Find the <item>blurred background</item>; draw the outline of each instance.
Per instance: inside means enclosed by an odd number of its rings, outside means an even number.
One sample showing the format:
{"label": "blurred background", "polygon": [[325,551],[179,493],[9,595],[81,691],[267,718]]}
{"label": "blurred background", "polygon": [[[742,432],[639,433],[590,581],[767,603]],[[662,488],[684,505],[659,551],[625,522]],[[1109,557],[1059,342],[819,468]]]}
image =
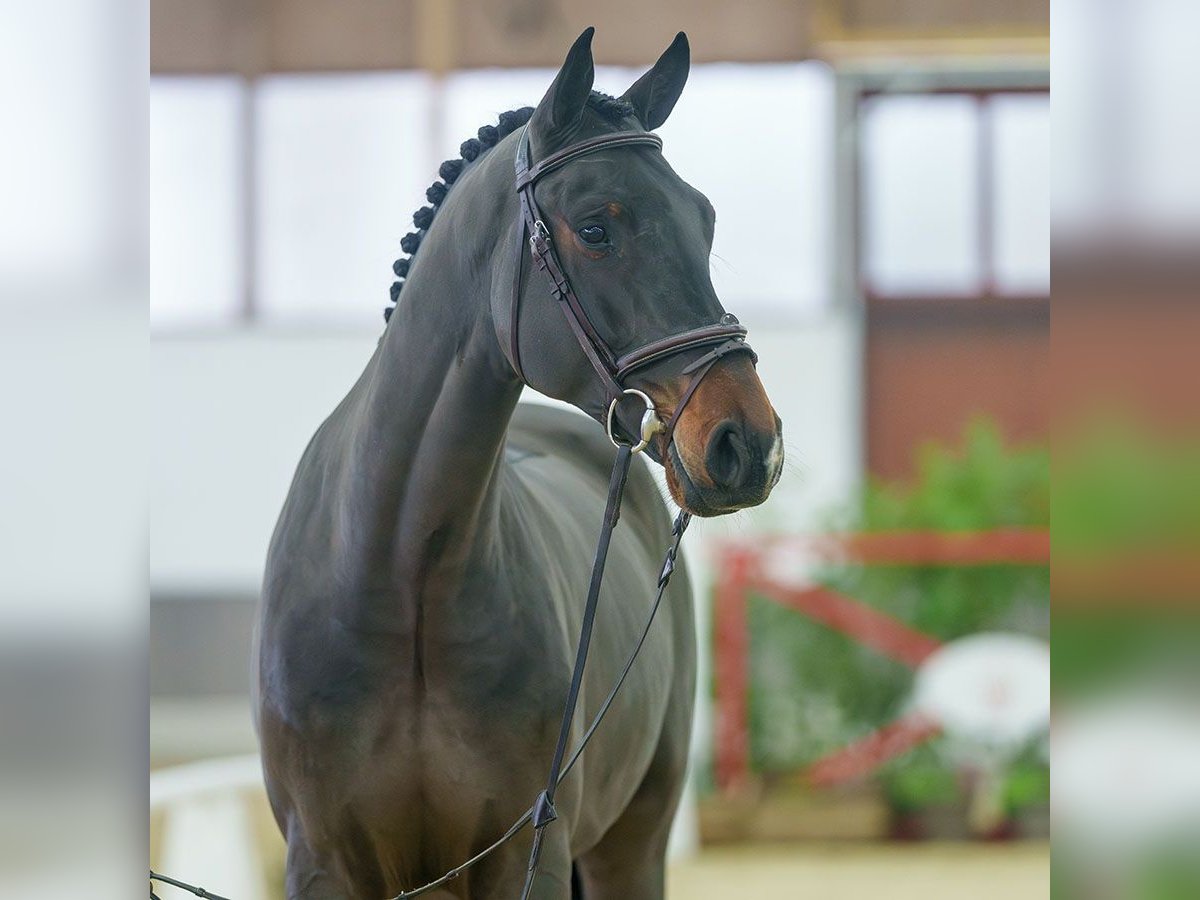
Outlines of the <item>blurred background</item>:
{"label": "blurred background", "polygon": [[697,525],[686,548],[697,578],[702,667],[692,782],[674,837],[671,897],[1032,897],[1049,895],[1050,137],[1049,9],[1046,0],[842,0],[585,4],[574,0],[152,0],[150,7],[149,183],[150,299],[150,656],[151,860],[162,870],[242,900],[271,896],[279,884],[280,841],[254,790],[257,772],[248,698],[250,633],[266,546],[301,449],[362,369],[378,338],[399,242],[440,162],[501,111],[538,102],[578,31],[595,24],[596,88],[620,95],[683,29],[694,54],[688,88],[661,132],[669,162],[718,209],[712,273],[721,300],[750,327],[766,387],[784,422],[790,468],[765,507]]}
{"label": "blurred background", "polygon": [[[713,276],[727,304],[752,326],[766,383],[785,420],[791,468],[767,507],[697,528],[687,546],[697,579],[702,662],[691,789],[678,821],[670,879],[672,897],[938,897],[1197,898],[1200,889],[1200,445],[1195,387],[1200,384],[1200,112],[1191,75],[1200,56],[1200,5],[1188,0],[959,0],[610,4],[541,0],[373,3],[362,0],[42,0],[0,6],[0,377],[0,897],[145,897],[142,858],[240,900],[273,896],[281,847],[261,799],[247,697],[249,625],[267,538],[301,446],[362,366],[381,328],[392,259],[438,163],[498,111],[537,100],[569,43],[587,23],[597,25],[598,88],[620,92],[682,27],[693,39],[693,80],[663,132],[670,160],[720,211]],[[1053,631],[1054,860],[1047,884],[1045,638]],[[1052,236],[1056,301],[1049,349],[1047,228]],[[145,769],[152,766],[148,845]]]}

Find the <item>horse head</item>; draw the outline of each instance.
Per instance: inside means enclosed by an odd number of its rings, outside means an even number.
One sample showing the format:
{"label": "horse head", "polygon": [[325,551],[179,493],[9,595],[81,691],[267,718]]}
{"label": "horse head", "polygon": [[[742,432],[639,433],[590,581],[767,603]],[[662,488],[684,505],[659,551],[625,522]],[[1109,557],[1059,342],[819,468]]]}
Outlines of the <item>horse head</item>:
{"label": "horse head", "polygon": [[[712,285],[709,268],[716,213],[707,198],[678,175],[654,146],[602,148],[548,173],[536,182],[537,203],[559,260],[591,322],[615,356],[680,333],[729,320]],[[660,433],[650,446],[665,469],[669,489],[676,503],[696,515],[716,515],[764,502],[782,469],[781,426],[748,353],[730,353],[717,361],[695,389],[669,435]],[[560,150],[609,133],[652,131],[666,120],[684,88],[689,69],[689,45],[681,32],[652,68],[617,99],[593,93],[592,29],[579,37],[527,125],[532,159],[543,160]],[[523,375],[528,383],[597,417],[608,404],[602,385],[582,353],[543,278],[526,265],[517,322]],[[676,410],[690,384],[686,363],[705,354],[702,348],[654,362],[631,374],[622,385],[643,390],[661,410]]]}

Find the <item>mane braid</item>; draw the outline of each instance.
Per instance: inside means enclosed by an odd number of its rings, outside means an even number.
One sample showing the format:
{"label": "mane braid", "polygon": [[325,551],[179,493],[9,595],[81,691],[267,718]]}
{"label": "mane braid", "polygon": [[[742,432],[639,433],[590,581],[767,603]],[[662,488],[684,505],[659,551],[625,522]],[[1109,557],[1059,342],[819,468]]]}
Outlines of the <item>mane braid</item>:
{"label": "mane braid", "polygon": [[[447,160],[437,170],[441,180],[433,183],[425,193],[430,204],[416,211],[412,218],[416,230],[405,235],[399,243],[405,255],[395,261],[392,268],[397,279],[390,287],[391,305],[384,309],[385,323],[389,321],[407,278],[413,258],[452,186],[466,168],[485,154],[501,140],[527,123],[534,113],[534,107],[524,107],[500,114],[497,125],[486,125],[478,129],[477,136],[460,144],[460,158]],[[587,101],[587,107],[609,122],[615,124],[628,117],[636,117],[636,111],[628,101],[593,90]]]}

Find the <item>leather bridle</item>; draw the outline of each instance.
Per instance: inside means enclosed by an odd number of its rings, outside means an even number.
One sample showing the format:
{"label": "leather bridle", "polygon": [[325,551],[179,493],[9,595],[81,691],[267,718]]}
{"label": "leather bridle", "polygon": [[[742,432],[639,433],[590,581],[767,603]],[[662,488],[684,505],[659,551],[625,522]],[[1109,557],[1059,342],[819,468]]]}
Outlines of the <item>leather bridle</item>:
{"label": "leather bridle", "polygon": [[[519,135],[515,161],[516,186],[519,202],[518,247],[509,317],[507,357],[519,378],[528,385],[521,363],[519,332],[522,264],[527,235],[531,260],[547,277],[551,292],[604,389],[607,415],[601,420],[614,444],[622,440],[613,430],[615,410],[623,397],[634,394],[647,406],[639,428],[633,432],[636,449],[643,450],[655,433],[664,432],[663,447],[668,447],[681,414],[707,373],[720,358],[732,352],[748,352],[757,362],[757,357],[745,340],[747,331],[732,314],[724,314],[718,322],[653,340],[627,353],[617,356],[595,327],[573,289],[556,252],[535,197],[537,180],[569,163],[594,152],[621,147],[651,147],[661,151],[662,140],[650,132],[626,132],[601,135],[572,144],[531,165],[528,124]],[[684,367],[679,374],[692,376],[670,416],[663,422],[649,397],[625,386],[626,379],[637,370],[670,357],[701,348],[710,350]]]}

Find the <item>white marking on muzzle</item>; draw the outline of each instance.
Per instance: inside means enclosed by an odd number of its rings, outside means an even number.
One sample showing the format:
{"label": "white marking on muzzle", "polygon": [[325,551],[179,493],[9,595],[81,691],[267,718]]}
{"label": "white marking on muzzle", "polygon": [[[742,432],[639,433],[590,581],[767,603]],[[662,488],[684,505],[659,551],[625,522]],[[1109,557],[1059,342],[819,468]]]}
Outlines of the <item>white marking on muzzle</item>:
{"label": "white marking on muzzle", "polygon": [[784,458],[784,447],[780,436],[777,432],[774,437],[773,443],[767,455],[766,461],[766,465],[768,473],[768,484],[774,486],[778,481],[781,475]]}

